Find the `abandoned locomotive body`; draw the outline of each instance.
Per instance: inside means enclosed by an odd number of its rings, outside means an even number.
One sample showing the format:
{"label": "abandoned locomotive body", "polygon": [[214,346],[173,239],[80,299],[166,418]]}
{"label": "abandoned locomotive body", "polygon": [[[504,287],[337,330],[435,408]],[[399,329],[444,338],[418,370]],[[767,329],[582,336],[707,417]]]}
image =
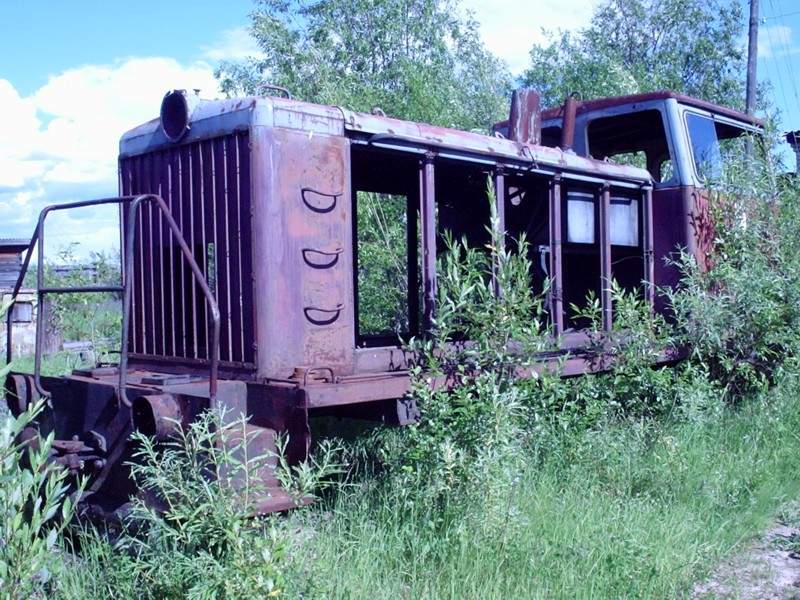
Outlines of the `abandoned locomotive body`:
{"label": "abandoned locomotive body", "polygon": [[[508,140],[280,98],[261,97],[201,102],[182,93],[185,127],[155,119],[125,134],[120,145],[120,202],[126,275],[121,290],[127,297],[121,366],[104,366],[54,378],[35,375],[11,374],[6,385],[9,404],[16,413],[43,394],[51,398],[39,430],[56,434],[57,461],[92,477],[86,501],[105,513],[119,508],[135,490],[124,465],[132,453],[129,438],[134,426],[154,435],[170,436],[173,420],[187,424],[205,408],[223,406],[231,419],[245,413],[261,450],[275,450],[275,433],[289,433],[289,459],[300,460],[309,448],[308,414],[325,410],[402,424],[414,419],[414,403],[406,399],[410,385],[402,339],[425,333],[434,312],[437,257],[445,230],[479,248],[486,244],[490,222],[486,180],[493,181],[500,227],[512,237],[525,233],[531,245],[534,287],[548,291],[549,318],[559,350],[540,357],[542,365],[558,364],[568,376],[603,367],[582,349],[587,337],[565,307],[593,290],[602,301],[604,328],[612,327],[613,309],[607,282],[614,278],[653,301],[654,274],[652,189],[650,176],[643,169],[600,162],[530,143],[538,137],[538,111],[518,105],[516,114],[530,125]],[[403,223],[398,243],[403,260],[390,279],[370,279],[365,232],[359,225],[371,202],[395,210],[393,224]],[[373,285],[402,289],[387,313],[370,313],[361,289]],[[259,510],[280,510],[293,505],[270,472],[263,473],[271,487]],[[44,213],[34,241],[44,236]]]}

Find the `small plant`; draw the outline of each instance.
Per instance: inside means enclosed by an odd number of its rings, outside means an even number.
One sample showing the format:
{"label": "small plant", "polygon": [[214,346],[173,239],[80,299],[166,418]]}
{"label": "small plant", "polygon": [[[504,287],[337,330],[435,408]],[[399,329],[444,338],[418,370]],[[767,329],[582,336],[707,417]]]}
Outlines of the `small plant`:
{"label": "small plant", "polygon": [[[286,595],[293,582],[293,537],[281,517],[258,517],[258,501],[266,496],[275,458],[271,453],[253,454],[254,429],[249,427],[245,418],[229,419],[224,412],[210,411],[204,413],[186,429],[179,427],[174,439],[162,443],[138,433],[132,435],[138,447],[130,467],[132,476],[143,493],[134,498],[122,532],[116,539],[92,529],[85,530],[80,537],[81,555],[88,577],[71,577],[64,585],[66,597],[135,597],[151,599],[236,599],[254,597],[274,598]],[[278,473],[286,478],[287,489],[300,497],[309,496],[316,484],[338,469],[334,442],[328,442],[308,464],[291,467],[278,455]]]}
{"label": "small plant", "polygon": [[[39,401],[17,417],[4,419],[0,427],[0,593],[3,598],[14,599],[43,598],[47,597],[62,565],[60,546],[62,533],[74,516],[74,505],[68,494],[68,471],[49,462],[54,435],[41,439],[32,428],[36,419],[43,409],[45,401]],[[81,493],[82,485],[78,485],[77,495]]]}
{"label": "small plant", "polygon": [[[44,408],[44,401],[39,401],[15,418],[0,414],[0,595],[5,599],[45,598],[51,587],[52,580],[61,565],[58,544],[64,528],[74,516],[74,507],[68,492],[67,471],[48,462],[54,437],[52,433],[42,440],[32,427]],[[0,366],[0,381],[4,380],[12,365]],[[1,319],[10,305],[10,301],[0,306]],[[81,492],[83,486],[79,484],[77,493]]]}

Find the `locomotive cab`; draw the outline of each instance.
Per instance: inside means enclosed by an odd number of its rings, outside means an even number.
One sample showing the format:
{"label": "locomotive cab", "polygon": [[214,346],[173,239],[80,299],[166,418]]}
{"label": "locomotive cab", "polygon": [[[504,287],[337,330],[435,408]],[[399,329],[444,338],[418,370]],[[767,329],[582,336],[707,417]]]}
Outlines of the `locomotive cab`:
{"label": "locomotive cab", "polygon": [[[542,112],[542,144],[571,150],[580,155],[600,160],[640,166],[648,170],[653,180],[653,212],[656,279],[667,285],[677,284],[679,271],[664,260],[668,257],[674,258],[677,247],[689,251],[703,268],[707,267],[707,253],[714,236],[713,225],[708,213],[707,190],[709,184],[720,179],[726,159],[743,156],[748,139],[763,137],[764,123],[750,115],[674,92],[664,91],[583,101],[571,97],[560,107]],[[494,127],[501,132],[508,128],[504,122]],[[661,300],[656,297],[657,308],[664,309]]]}

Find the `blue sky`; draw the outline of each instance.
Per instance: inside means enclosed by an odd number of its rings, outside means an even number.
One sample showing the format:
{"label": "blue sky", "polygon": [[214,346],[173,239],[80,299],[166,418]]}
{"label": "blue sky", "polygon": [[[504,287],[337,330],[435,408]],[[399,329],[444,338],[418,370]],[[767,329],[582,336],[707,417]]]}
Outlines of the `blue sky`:
{"label": "blue sky", "polygon": [[[214,97],[219,91],[212,70],[220,60],[245,58],[259,51],[246,31],[252,0],[209,1],[145,0],[130,2],[87,0],[48,0],[36,2],[0,0],[0,237],[30,237],[39,210],[46,204],[116,194],[116,149],[122,132],[157,115],[160,99],[167,90],[177,88],[200,88],[204,97]],[[586,24],[599,0],[463,0],[463,4],[475,13],[487,46],[507,62],[513,72],[518,73],[526,67],[531,44],[544,38],[541,29],[576,29]],[[797,0],[761,0],[763,17],[760,40],[759,78],[773,83],[772,100],[782,113],[781,129],[800,129],[800,4]],[[61,215],[48,229],[48,252],[78,240],[83,252],[117,245],[117,221],[114,212],[87,211],[83,214]]]}
{"label": "blue sky", "polygon": [[185,64],[203,58],[207,49],[223,41],[223,32],[247,25],[247,16],[253,5],[251,0],[227,0],[223,2],[190,2],[171,0],[137,0],[132,2],[89,0],[47,0],[36,2],[21,0],[1,0],[0,5],[0,23],[4,23],[0,37],[0,56],[4,57],[0,77],[8,78],[22,95],[29,95],[47,82],[48,77],[81,65],[108,63],[121,58],[135,56],[166,56]]}

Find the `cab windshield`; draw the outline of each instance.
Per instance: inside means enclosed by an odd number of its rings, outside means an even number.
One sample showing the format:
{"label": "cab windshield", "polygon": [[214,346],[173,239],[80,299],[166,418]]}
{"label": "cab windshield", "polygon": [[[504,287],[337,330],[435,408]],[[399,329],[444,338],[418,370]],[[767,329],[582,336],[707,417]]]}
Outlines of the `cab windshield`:
{"label": "cab windshield", "polygon": [[744,156],[746,140],[751,137],[752,133],[746,129],[727,123],[718,122],[707,116],[694,113],[686,113],[686,118],[695,169],[699,179],[706,181],[717,180],[723,177],[725,165],[731,161],[740,159]]}

